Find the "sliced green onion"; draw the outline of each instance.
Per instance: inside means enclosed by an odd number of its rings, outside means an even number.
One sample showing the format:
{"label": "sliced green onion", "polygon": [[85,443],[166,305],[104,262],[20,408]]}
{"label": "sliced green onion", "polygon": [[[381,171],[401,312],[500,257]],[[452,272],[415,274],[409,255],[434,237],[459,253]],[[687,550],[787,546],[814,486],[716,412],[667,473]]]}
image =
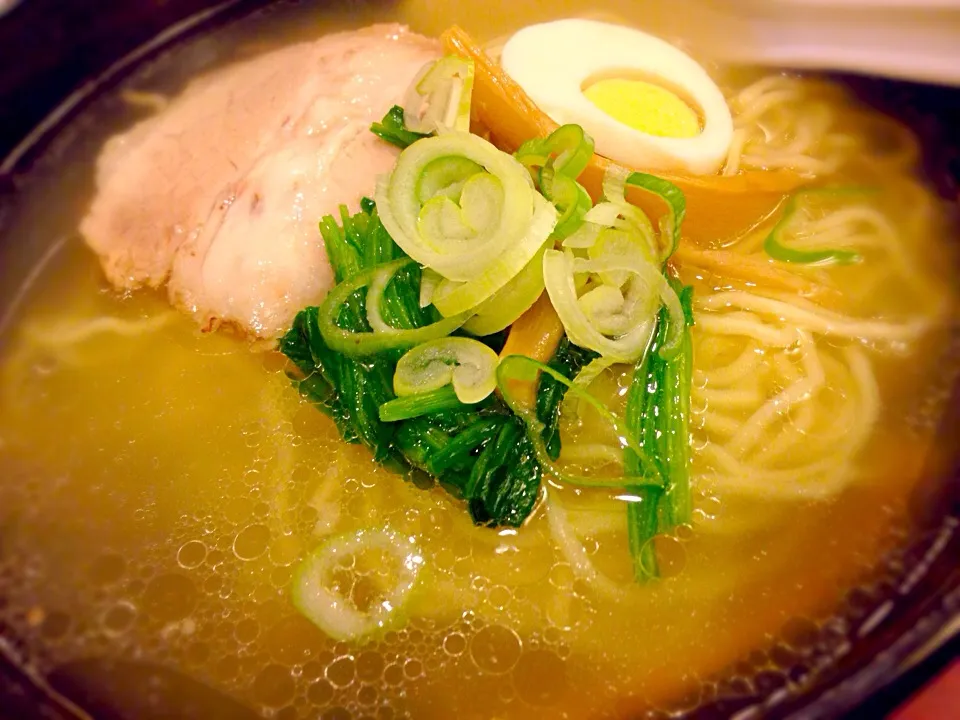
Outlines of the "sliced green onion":
{"label": "sliced green onion", "polygon": [[594,142],[579,125],[563,125],[546,138],[530,140],[523,144],[515,155],[537,180],[541,193],[556,206],[560,216],[553,233],[554,239],[563,239],[575,232],[583,225],[585,215],[593,205],[589,193],[575,180],[586,166],[593,154]]}
{"label": "sliced green onion", "polygon": [[354,332],[340,328],[337,323],[341,308],[354,293],[369,286],[376,278],[386,277],[383,288],[395,273],[413,261],[405,258],[388,263],[357,274],[351,278],[340,283],[329,293],[320,308],[318,326],[324,341],[331,350],[352,356],[368,355],[391,349],[402,349],[447,336],[462,325],[469,318],[469,312],[446,318],[421,328],[405,330],[392,328],[384,322],[381,330],[374,332]]}
{"label": "sliced green onion", "polygon": [[418,219],[418,230],[424,241],[434,248],[443,248],[446,244],[454,245],[459,241],[466,243],[486,234],[499,216],[503,205],[504,195],[503,188],[498,179],[488,173],[481,172],[465,180],[457,201],[444,194],[437,194],[423,204]]}
{"label": "sliced green onion", "polygon": [[558,173],[550,166],[545,166],[540,170],[539,181],[540,189],[545,198],[552,202],[560,213],[560,217],[553,232],[553,238],[558,239],[564,239],[574,233],[583,225],[585,216],[592,207],[592,201],[586,190],[575,180],[565,175]]}
{"label": "sliced green onion", "polygon": [[[636,324],[632,313],[624,311],[628,301],[621,289],[616,285],[604,283],[590,289],[579,297],[578,305],[592,326],[603,335],[612,336],[620,336],[629,331]],[[576,259],[574,267],[576,269]]]}
{"label": "sliced green onion", "polygon": [[455,201],[459,202],[464,184],[472,177],[484,171],[484,167],[464,157],[458,156],[444,156],[431,161],[423,169],[417,183],[415,191],[418,201],[424,204],[434,197],[441,196],[448,197]]}
{"label": "sliced green onion", "polygon": [[555,172],[572,179],[577,178],[587,166],[594,153],[594,141],[578,124],[569,124],[561,126],[546,138],[537,138],[529,140],[522,144],[515,154],[521,163],[532,170],[551,164]]}
{"label": "sliced green onion", "polygon": [[581,250],[589,248],[596,242],[599,235],[604,229],[603,226],[587,221],[585,216],[585,222],[575,231],[561,242],[561,246],[566,249],[577,250]]}
{"label": "sliced green onion", "polygon": [[[601,202],[584,214],[584,224],[563,242],[563,247],[573,249],[587,249],[595,246],[602,236],[622,236],[633,246],[632,250],[638,252],[650,262],[658,262],[660,251],[651,222],[644,212],[635,206],[625,203]],[[604,245],[606,240],[599,244]]]}
{"label": "sliced green onion", "polygon": [[640,188],[660,197],[666,204],[668,212],[660,218],[659,226],[662,244],[661,261],[665,262],[676,250],[680,241],[681,229],[686,210],[686,199],[681,189],[672,183],[662,178],[645,173],[633,172],[627,179],[627,185]]}
{"label": "sliced green onion", "polygon": [[[638,258],[632,264],[624,261],[598,264],[600,260],[585,260],[576,258],[568,251],[547,250],[544,255],[543,265],[546,290],[567,334],[575,344],[599,353],[616,362],[633,362],[644,354],[654,330],[658,289],[653,288],[648,292],[642,293],[644,283],[660,275],[654,268],[651,273],[645,272],[647,263]],[[625,269],[642,275],[632,283],[636,291],[622,303],[624,317],[621,321],[624,331],[614,338],[606,335],[596,325],[597,317],[588,315],[591,303],[580,304],[575,277],[578,267],[581,272],[610,271]]]}
{"label": "sliced green onion", "polygon": [[[470,281],[528,236],[533,217],[535,192],[530,176],[515,159],[478,136],[458,132],[425,139],[410,146],[402,152],[392,172],[377,184],[376,201],[381,221],[393,239],[409,256],[452,281]],[[448,180],[452,161],[447,158],[458,158],[464,190],[472,181],[476,185],[466,197],[462,191],[458,202],[450,197]],[[511,275],[501,279],[501,286],[520,270],[535,252],[536,248],[529,250]],[[476,165],[484,171],[464,178],[462,173]],[[477,304],[493,293],[495,289],[472,303]]]}
{"label": "sliced green onion", "polygon": [[686,211],[686,202],[683,192],[674,184],[657,176],[639,172],[632,172],[612,164],[604,178],[603,184],[604,194],[607,200],[615,204],[629,205],[625,196],[627,186],[637,187],[661,198],[667,206],[667,212],[660,220],[661,247],[660,260],[665,261],[673,254],[679,243],[682,222]]}
{"label": "sliced green onion", "polygon": [[386,288],[390,281],[401,267],[381,267],[375,269],[368,287],[365,305],[366,318],[371,328],[375,333],[392,332],[396,330],[383,319],[381,312],[381,305]]}
{"label": "sliced green onion", "polygon": [[450,410],[465,409],[466,405],[458,398],[453,386],[447,385],[438,389],[397,398],[382,404],[379,408],[379,417],[382,422],[395,422],[433,413]]}
{"label": "sliced green onion", "polygon": [[602,192],[607,201],[618,204],[623,204],[628,202],[626,198],[626,190],[627,180],[632,173],[625,168],[611,163],[606,171],[602,180]]}
{"label": "sliced green onion", "polygon": [[[602,229],[597,235],[594,242],[587,249],[587,255],[589,259],[594,260],[604,257],[613,258],[628,258],[632,261],[641,260],[652,266],[657,262],[656,256],[652,255],[651,247],[640,234],[616,228],[611,227]],[[602,281],[607,284],[619,287],[626,283],[630,276],[629,271],[602,271],[598,273]]]}
{"label": "sliced green onion", "polygon": [[443,132],[453,130],[463,132],[469,132],[470,112],[474,74],[474,64],[472,60],[452,55],[447,55],[425,66],[411,84],[407,91],[404,102],[404,109],[408,129],[421,133]]}
{"label": "sliced green onion", "polygon": [[546,248],[545,244],[519,273],[506,285],[485,301],[475,308],[476,314],[463,325],[464,330],[476,336],[486,336],[500,331],[511,325],[538,300],[544,289],[542,258]]}
{"label": "sliced green onion", "polygon": [[397,363],[393,381],[394,391],[398,397],[431,392],[451,384],[460,402],[470,404],[478,402],[492,393],[496,386],[495,370],[499,361],[498,355],[488,346],[476,340],[460,337],[448,337],[420,344],[405,353]]}
{"label": "sliced green onion", "polygon": [[[677,352],[681,338],[682,308],[676,295],[663,276],[659,266],[675,249],[685,209],[683,193],[671,183],[651,175],[632,173],[613,165],[602,182],[606,199],[583,214],[583,224],[563,241],[564,252],[550,250],[544,256],[545,287],[569,337],[577,344],[600,353],[607,362],[634,362],[643,356],[653,332],[657,309],[655,299],[659,298],[673,319],[672,332],[659,351],[666,355]],[[667,204],[669,211],[660,222],[662,249],[657,242],[649,218],[638,208],[628,203],[625,195],[628,184],[659,195]],[[585,250],[589,258],[577,257],[573,252]]]}
{"label": "sliced green onion", "polygon": [[[584,487],[603,487],[620,488],[628,486],[662,487],[663,479],[657,466],[651,462],[625,422],[612,413],[595,397],[581,388],[577,387],[567,378],[549,366],[523,355],[509,355],[500,361],[497,371],[497,385],[504,400],[513,412],[523,420],[527,429],[527,434],[539,462],[544,469],[561,483]],[[568,473],[554,462],[544,441],[543,434],[545,426],[538,418],[536,410],[514,394],[514,389],[535,383],[541,374],[545,374],[567,388],[567,395],[572,393],[581,401],[590,405],[613,430],[621,445],[621,450],[629,450],[637,460],[638,473],[605,478]]]}
{"label": "sliced green onion", "polygon": [[861,261],[861,257],[856,251],[841,249],[819,249],[803,250],[790,247],[784,243],[784,237],[800,209],[802,200],[812,197],[827,197],[869,193],[870,189],[854,187],[844,188],[820,188],[801,190],[790,197],[785,204],[782,215],[765,239],[764,250],[771,258],[782,262],[802,264],[849,264]]}
{"label": "sliced green onion", "polygon": [[617,363],[604,355],[594,358],[588,363],[582,367],[572,380],[572,385],[587,391],[591,384],[605,371]]}
{"label": "sliced green onion", "polygon": [[[662,273],[658,272],[654,266],[636,256],[604,254],[588,260],[578,258],[573,261],[574,272],[590,272],[602,277],[604,274],[627,273],[635,275],[643,288],[655,292],[667,311],[670,319],[669,332],[660,349],[661,353],[667,356],[675,352],[679,345],[684,326],[684,311],[679,298]],[[628,295],[624,303],[628,312],[644,301],[639,295]],[[628,329],[635,321],[628,315],[625,324]]]}
{"label": "sliced green onion", "polygon": [[[606,227],[613,227],[617,220],[623,212],[624,203],[617,203],[606,201],[598,204],[591,209],[585,216],[585,220],[594,224]],[[652,232],[652,223],[650,226]]]}
{"label": "sliced green onion", "polygon": [[[297,571],[292,588],[293,601],[298,610],[328,635],[336,640],[351,641],[388,629],[398,623],[405,604],[416,583],[424,561],[412,539],[386,530],[368,529],[327,539],[310,554]],[[364,552],[376,552],[379,565],[375,576],[382,579],[391,569],[395,577],[393,585],[385,590],[381,599],[370,603],[369,610],[363,611],[355,607],[351,599],[333,588],[333,570],[353,566],[348,560]],[[383,567],[383,554],[391,556],[390,568]]]}
{"label": "sliced green onion", "polygon": [[[605,371],[617,363],[608,357],[598,356],[582,367],[571,380],[573,386],[587,392],[594,381]],[[580,416],[581,410],[579,401],[575,393],[565,396],[563,404],[564,411]],[[602,446],[608,451],[617,452],[607,446]]]}
{"label": "sliced green onion", "polygon": [[497,292],[521,272],[544,245],[556,224],[557,213],[554,207],[536,193],[532,193],[535,212],[531,221],[527,226],[525,234],[510,245],[499,255],[487,261],[486,268],[467,282],[460,283],[445,279],[434,294],[433,303],[443,316],[449,317],[473,310]]}
{"label": "sliced green onion", "polygon": [[436,289],[443,279],[438,273],[428,268],[423,268],[421,275],[421,281],[418,302],[420,308],[425,308],[432,304],[432,299]]}

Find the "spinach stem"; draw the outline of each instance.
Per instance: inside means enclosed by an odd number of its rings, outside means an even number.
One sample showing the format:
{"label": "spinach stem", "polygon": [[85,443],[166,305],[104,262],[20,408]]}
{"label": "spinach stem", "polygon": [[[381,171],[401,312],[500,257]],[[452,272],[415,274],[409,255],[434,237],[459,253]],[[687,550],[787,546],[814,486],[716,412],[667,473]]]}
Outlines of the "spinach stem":
{"label": "spinach stem", "polygon": [[382,404],[379,409],[379,417],[382,422],[395,422],[422,416],[435,412],[458,409],[462,409],[470,407],[459,401],[451,384],[435,390],[397,398]]}

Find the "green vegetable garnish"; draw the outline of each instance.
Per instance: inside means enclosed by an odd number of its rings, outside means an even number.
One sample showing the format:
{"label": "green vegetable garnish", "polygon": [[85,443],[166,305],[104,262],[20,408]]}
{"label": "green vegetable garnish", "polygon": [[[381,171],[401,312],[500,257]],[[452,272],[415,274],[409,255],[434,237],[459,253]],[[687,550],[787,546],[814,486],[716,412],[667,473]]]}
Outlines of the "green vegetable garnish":
{"label": "green vegetable garnish", "polygon": [[554,204],[561,215],[553,232],[553,238],[560,241],[571,235],[583,225],[585,215],[592,208],[592,201],[589,195],[581,185],[573,179],[556,171],[549,165],[540,170],[539,177],[539,186],[543,195]]}
{"label": "green vegetable garnish", "polygon": [[423,140],[402,151],[391,173],[378,182],[375,196],[381,220],[398,246],[416,261],[444,276],[433,297],[434,305],[447,317],[476,307],[513,279],[541,248],[554,228],[557,213],[532,187],[523,167],[512,157],[476,135],[463,132],[450,132]]}
{"label": "green vegetable garnish", "polygon": [[[661,309],[654,339],[643,360],[637,365],[627,398],[626,423],[636,433],[641,444],[666,481],[663,492],[652,492],[639,487],[631,488],[641,500],[628,505],[628,524],[635,571],[638,580],[657,575],[656,559],[649,541],[657,534],[670,532],[674,527],[691,522],[692,507],[689,472],[689,421],[690,387],[692,379],[692,345],[689,327],[693,324],[692,309],[692,289],[671,278],[670,282],[678,293],[683,309],[683,328],[678,350],[666,358],[659,351],[671,331],[670,325],[673,321],[666,309]],[[642,465],[627,450],[626,464],[638,471]]]}
{"label": "green vegetable garnish", "polygon": [[[298,569],[293,581],[292,598],[297,609],[325,632],[329,636],[338,640],[353,641],[366,636],[384,632],[397,623],[410,594],[416,584],[423,561],[419,551],[410,538],[382,529],[368,529],[326,539],[306,557]],[[357,574],[357,568],[363,566],[357,559],[368,553],[378,560],[378,565],[373,568],[381,583],[389,577],[387,587],[381,590],[382,596],[365,611],[356,608],[349,596],[342,593],[336,583],[336,572],[345,572],[345,558],[352,558],[349,572]]]}
{"label": "green vegetable garnish", "polygon": [[797,192],[788,199],[784,206],[783,213],[764,241],[764,251],[772,258],[782,262],[802,264],[848,264],[860,261],[860,256],[856,251],[830,248],[803,250],[787,246],[784,241],[799,214],[804,208],[805,201],[821,199],[831,200],[851,195],[860,195],[871,193],[871,189],[856,187],[842,187],[838,188],[821,188],[805,189]]}
{"label": "green vegetable garnish", "polygon": [[450,385],[461,402],[469,404],[477,403],[492,393],[496,385],[495,371],[498,363],[498,354],[486,345],[476,340],[460,337],[450,337],[421,343],[403,355],[397,363],[394,378],[394,390],[399,397],[430,392]]}
{"label": "green vegetable garnish", "polygon": [[[662,487],[663,481],[658,467],[648,459],[647,454],[626,423],[611,412],[591,394],[576,386],[559,372],[545,364],[523,355],[509,355],[501,360],[497,373],[498,388],[510,409],[526,424],[528,437],[541,466],[562,483],[582,487],[596,487],[619,488],[638,486]],[[555,381],[565,386],[567,393],[572,393],[580,400],[590,406],[612,430],[619,443],[617,450],[630,452],[634,462],[633,466],[624,465],[624,471],[617,475],[601,478],[568,472],[553,461],[544,439],[544,424],[539,418],[535,408],[527,407],[515,394],[516,385],[536,381],[538,373],[549,376]]]}
{"label": "green vegetable garnish", "polygon": [[[392,365],[387,358],[372,358],[362,363],[332,350],[325,343],[319,329],[318,307],[310,307],[300,312],[295,318],[292,328],[280,341],[280,350],[295,363],[301,374],[297,381],[300,391],[335,421],[342,436],[347,442],[362,442],[372,449],[376,458],[385,462],[391,457],[390,438],[392,431],[389,425],[381,423],[378,416],[379,406],[394,397],[392,390]],[[357,300],[352,298],[340,313],[338,321],[343,325],[365,328],[362,310],[357,306]]]}
{"label": "green vegetable garnish", "polygon": [[539,493],[542,472],[531,447],[524,436],[522,423],[517,418],[508,418],[502,424],[499,432],[493,442],[488,444],[473,467],[463,494],[469,499],[470,512],[476,522],[486,523],[490,522],[515,526],[520,525],[533,509]]}
{"label": "green vegetable garnish", "polygon": [[[686,205],[682,191],[659,177],[614,168],[603,181],[605,200],[595,205],[576,179],[593,155],[593,140],[578,126],[565,124],[547,138],[528,141],[513,157],[465,130],[467,100],[471,68],[441,59],[410,96],[410,108],[432,102],[417,129],[435,126],[444,132],[428,138],[404,126],[403,110],[395,106],[372,131],[404,149],[391,173],[379,182],[375,201],[363,199],[360,213],[323,217],[320,226],[337,283],[321,306],[303,309],[279,346],[297,367],[299,390],[333,418],[346,441],[365,443],[380,462],[422,486],[437,484],[466,502],[475,523],[520,526],[533,510],[545,472],[559,483],[584,488],[615,488],[624,491],[635,574],[639,581],[659,573],[651,539],[691,520],[688,432],[692,362],[690,289],[666,275],[666,260],[676,249]],[[498,358],[504,330],[538,299],[545,289],[567,336],[548,365],[521,354]],[[617,416],[587,390],[597,371],[616,363],[636,364],[624,418]],[[559,422],[561,401],[569,392],[596,421],[600,442],[561,449]],[[645,213],[625,200],[628,185],[659,195],[667,206],[658,234]],[[559,327],[554,317],[551,345]]]}
{"label": "green vegetable garnish", "polygon": [[445,55],[420,72],[406,93],[404,104],[407,114],[407,125],[412,130],[424,133],[441,132],[451,130],[469,132],[474,74],[474,61],[455,55]]}
{"label": "green vegetable garnish", "polygon": [[379,419],[384,422],[394,422],[418,417],[441,411],[464,409],[468,407],[458,399],[453,387],[449,385],[435,390],[400,397],[385,403],[379,407]]}
{"label": "green vegetable garnish", "polygon": [[[499,437],[504,444],[514,432],[503,429],[518,422],[494,396],[473,405],[462,404],[449,384],[436,391],[397,398],[392,387],[396,368],[407,333],[436,327],[438,314],[432,306],[420,308],[420,268],[406,257],[381,226],[374,203],[364,200],[360,214],[341,213],[341,225],[330,215],[320,223],[335,276],[341,282],[332,293],[340,292],[335,301],[300,311],[291,329],[280,341],[280,349],[300,370],[296,381],[302,394],[334,419],[344,440],[366,444],[379,462],[419,483],[433,477],[446,489],[467,501],[473,519],[480,524],[519,526],[534,508],[542,474],[526,436],[520,432],[511,452],[486,452]],[[369,288],[378,275],[379,321],[384,327],[377,333],[370,326]],[[321,330],[323,324],[334,343],[360,344],[361,354],[348,354],[332,349]],[[475,482],[468,482],[483,456],[483,466]],[[488,342],[503,341],[495,335]]]}
{"label": "green vegetable garnish", "polygon": [[374,122],[369,129],[380,138],[402,149],[423,138],[428,136],[427,134],[415,132],[406,128],[404,121],[404,111],[402,107],[395,104],[385,115],[379,123]]}
{"label": "green vegetable garnish", "polygon": [[561,126],[546,138],[536,138],[524,142],[516,152],[515,157],[527,168],[536,171],[549,165],[557,173],[575,180],[585,169],[593,155],[595,145],[593,139],[577,124],[568,124]]}
{"label": "green vegetable garnish", "polygon": [[660,260],[664,262],[674,253],[679,243],[682,223],[686,213],[686,201],[682,190],[669,181],[654,175],[638,172],[631,172],[613,165],[608,171],[603,182],[604,195],[609,202],[635,208],[626,201],[626,186],[636,187],[661,198],[667,206],[667,213],[662,216],[659,225],[661,240]]}
{"label": "green vegetable garnish", "polygon": [[[372,355],[388,350],[411,348],[421,343],[446,336],[461,326],[469,316],[465,313],[440,320],[424,327],[404,329],[385,326],[375,331],[354,331],[338,323],[339,315],[347,300],[373,283],[378,277],[391,276],[412,263],[411,259],[400,259],[363,271],[337,285],[328,295],[320,309],[319,316],[319,329],[328,348],[349,356],[359,356]],[[365,309],[365,316],[370,317]]]}
{"label": "green vegetable garnish", "polygon": [[[660,300],[672,294],[658,268],[635,253],[620,253],[602,258],[586,259],[574,256],[571,251],[547,250],[544,256],[543,272],[546,290],[569,338],[578,345],[597,352],[612,362],[631,363],[642,356],[650,341]],[[631,278],[625,290],[616,283],[602,283],[578,296],[577,277],[603,278],[601,274],[622,271],[629,271]]]}
{"label": "green vegetable garnish", "polygon": [[589,162],[594,150],[594,141],[577,125],[570,124],[561,126],[546,138],[528,140],[518,150],[514,155],[530,172],[543,196],[555,205],[560,215],[552,237],[561,241],[583,226],[584,216],[592,206],[591,197],[576,179]]}
{"label": "green vegetable garnish", "polygon": [[[561,446],[559,428],[560,406],[568,386],[547,373],[541,376],[536,398],[536,413],[538,421],[543,424],[542,435],[550,458],[555,460],[559,457]],[[553,358],[548,364],[550,368],[572,381],[584,366],[599,356],[594,352],[577,346],[564,337]]]}
{"label": "green vegetable garnish", "polygon": [[464,324],[463,329],[473,335],[480,336],[487,336],[506,329],[534,304],[544,290],[542,263],[543,256],[549,241],[541,249],[513,279],[493,295],[475,308],[476,314]]}

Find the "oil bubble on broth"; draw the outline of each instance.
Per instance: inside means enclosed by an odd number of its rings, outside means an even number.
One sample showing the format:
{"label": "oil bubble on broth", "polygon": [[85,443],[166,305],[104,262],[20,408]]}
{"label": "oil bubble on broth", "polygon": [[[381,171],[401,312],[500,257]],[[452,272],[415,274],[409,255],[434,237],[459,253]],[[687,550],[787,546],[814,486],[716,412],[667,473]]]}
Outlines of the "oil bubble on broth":
{"label": "oil bubble on broth", "polygon": [[[769,325],[732,340],[722,322],[755,323],[757,308],[740,287],[723,286],[707,254],[682,279],[697,288],[691,428],[694,481],[694,525],[648,540],[663,577],[621,593],[632,581],[626,522],[607,509],[623,505],[615,496],[567,493],[561,518],[541,508],[520,529],[479,527],[440,487],[424,490],[375,463],[366,447],[343,442],[335,425],[292,387],[278,352],[256,352],[228,333],[200,333],[192,319],[174,312],[158,291],[112,292],[74,230],[81,210],[43,231],[70,238],[37,277],[0,347],[0,625],[23,640],[24,654],[43,673],[87,657],[130,659],[171,667],[274,717],[375,718],[510,717],[627,717],[638,711],[680,712],[729,692],[771,692],[844,636],[839,610],[875,604],[883,595],[882,559],[911,538],[907,499],[923,467],[943,402],[928,380],[938,365],[956,367],[956,356],[939,357],[955,329],[939,318],[921,346],[896,347],[899,338],[876,338],[860,344],[792,336],[789,324]],[[294,608],[289,593],[299,564],[323,541],[372,529],[387,530],[412,540],[424,563],[399,622],[359,642],[333,640]],[[169,52],[130,80],[125,91],[173,93],[184,78],[241,51],[253,54],[347,24],[316,9],[292,7],[246,20]],[[893,208],[902,254],[876,272],[844,268],[845,294],[832,307],[864,317],[943,302],[933,239],[910,228],[918,220],[903,203]],[[77,123],[86,140],[46,158],[25,193],[22,225],[31,227],[52,194],[90,195],[88,186],[65,186],[56,171],[63,164],[90,162],[97,143],[96,119],[119,103],[117,95],[104,98]],[[905,160],[886,157],[891,137],[864,131],[858,142],[886,164],[816,168],[840,182],[900,183],[925,201],[935,222],[935,202],[905,164],[890,181],[881,173]],[[383,563],[355,559],[331,575],[360,605],[375,596]],[[813,374],[821,377],[812,411],[801,405],[750,426],[760,406]],[[823,461],[810,471],[808,493],[772,501],[757,488],[803,464],[804,453]],[[808,93],[858,131],[843,93],[797,82],[788,92]],[[837,435],[867,415],[875,419],[853,454]],[[597,384],[621,403],[630,379],[609,371]],[[919,278],[903,295],[871,303],[873,288],[907,284]],[[749,493],[730,490],[738,471],[758,479]],[[573,556],[556,539],[559,522],[579,548]],[[734,249],[750,262],[758,241],[750,236]],[[730,98],[753,81],[729,72]],[[745,133],[742,163],[751,163],[757,140]],[[480,34],[492,37],[509,29],[490,19]],[[396,11],[417,24],[416,3]],[[821,282],[823,269],[812,268],[803,281]],[[925,420],[904,423],[921,406]],[[816,482],[829,475],[829,493]],[[595,576],[580,571],[585,558]]]}

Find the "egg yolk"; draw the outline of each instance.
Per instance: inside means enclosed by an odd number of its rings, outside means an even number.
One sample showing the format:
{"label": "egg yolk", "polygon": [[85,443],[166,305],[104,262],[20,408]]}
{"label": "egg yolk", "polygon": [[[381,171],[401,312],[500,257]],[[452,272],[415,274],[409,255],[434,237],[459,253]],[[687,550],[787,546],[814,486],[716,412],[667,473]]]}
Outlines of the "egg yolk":
{"label": "egg yolk", "polygon": [[629,127],[650,135],[672,138],[690,138],[698,135],[701,129],[697,113],[685,102],[674,93],[656,84],[638,80],[616,79],[605,79],[594,83],[584,90],[584,94],[595,106],[608,115]]}

